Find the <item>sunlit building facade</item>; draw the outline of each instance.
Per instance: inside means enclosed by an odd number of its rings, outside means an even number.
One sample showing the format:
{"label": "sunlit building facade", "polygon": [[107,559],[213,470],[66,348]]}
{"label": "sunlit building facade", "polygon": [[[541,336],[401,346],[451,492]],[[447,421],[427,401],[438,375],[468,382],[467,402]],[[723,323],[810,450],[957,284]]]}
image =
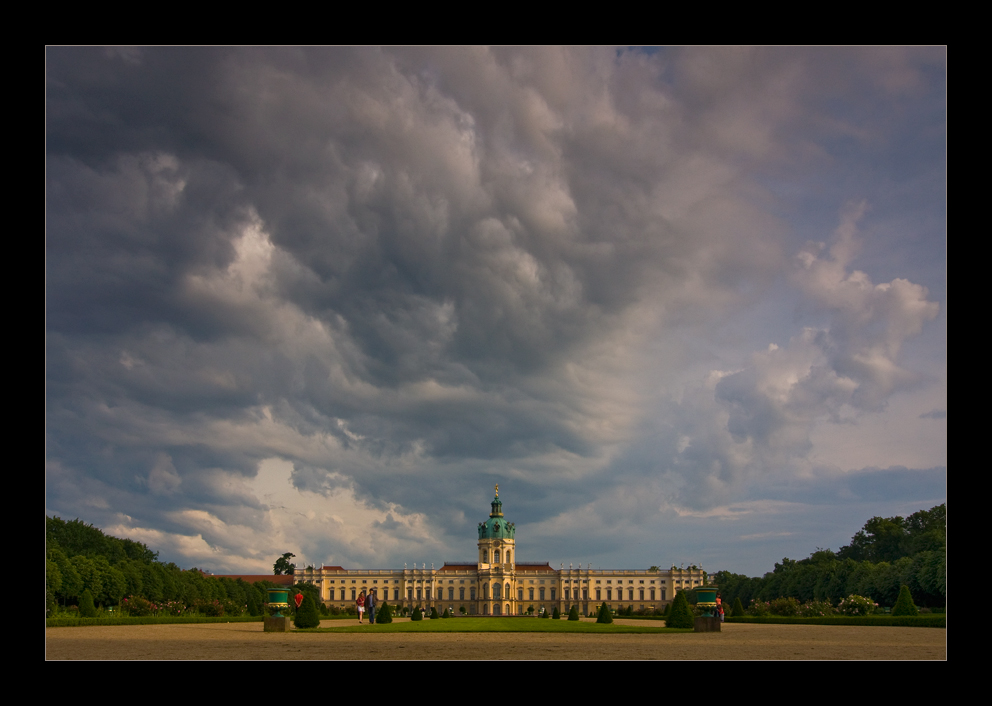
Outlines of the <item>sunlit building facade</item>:
{"label": "sunlit building facade", "polygon": [[506,522],[497,490],[488,519],[478,525],[478,554],[475,562],[446,562],[441,568],[365,569],[351,570],[336,566],[297,570],[294,579],[315,584],[325,605],[343,608],[354,604],[360,592],[375,589],[380,600],[400,608],[449,609],[451,613],[495,616],[520,615],[558,608],[563,613],[576,605],[581,613],[588,614],[604,602],[612,608],[657,609],[670,602],[678,590],[695,588],[703,585],[703,572],[698,567],[642,570],[632,569],[552,568],[548,562],[517,562],[514,524]]}

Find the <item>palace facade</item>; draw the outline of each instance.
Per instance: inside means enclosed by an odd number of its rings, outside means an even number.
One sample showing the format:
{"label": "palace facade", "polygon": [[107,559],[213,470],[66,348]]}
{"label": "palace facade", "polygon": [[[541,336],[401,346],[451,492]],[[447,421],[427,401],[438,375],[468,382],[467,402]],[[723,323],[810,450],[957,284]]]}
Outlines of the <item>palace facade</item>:
{"label": "palace facade", "polygon": [[385,601],[392,606],[449,609],[452,614],[499,615],[520,615],[541,610],[567,612],[575,604],[581,613],[587,614],[604,602],[612,608],[656,609],[671,601],[676,591],[703,586],[703,572],[699,568],[659,570],[568,568],[553,569],[548,562],[516,562],[515,525],[505,521],[497,489],[488,520],[478,525],[478,556],[474,563],[446,563],[440,568],[350,570],[337,566],[323,566],[318,569],[297,569],[293,580],[313,583],[319,590],[323,603],[343,608],[354,604],[360,592],[376,589],[380,602]]}

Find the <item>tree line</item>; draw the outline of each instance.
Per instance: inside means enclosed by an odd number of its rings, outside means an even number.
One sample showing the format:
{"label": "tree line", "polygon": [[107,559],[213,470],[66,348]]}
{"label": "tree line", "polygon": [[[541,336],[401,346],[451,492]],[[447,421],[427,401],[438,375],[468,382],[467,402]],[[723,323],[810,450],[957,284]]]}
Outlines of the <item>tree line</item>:
{"label": "tree line", "polygon": [[721,571],[712,576],[714,583],[719,587],[725,604],[732,604],[737,597],[746,608],[752,600],[770,601],[780,598],[795,598],[799,601],[825,600],[835,604],[852,594],[870,597],[882,606],[894,606],[902,585],[908,586],[915,604],[922,607],[946,606],[946,502],[927,510],[921,510],[907,517],[872,517],[852,538],[851,543],[836,552],[819,548],[806,559],[796,560],[785,558],[761,578]]}
{"label": "tree line", "polygon": [[96,605],[104,607],[126,605],[126,598],[137,597],[158,606],[168,606],[176,612],[197,608],[205,612],[248,613],[260,616],[266,597],[266,588],[277,586],[270,582],[248,583],[241,579],[218,578],[205,575],[196,567],[185,571],[175,564],[158,562],[158,554],[140,542],[108,536],[99,529],[78,519],[66,521],[60,517],[46,517],[46,612],[50,614],[57,610],[78,606],[86,590]]}

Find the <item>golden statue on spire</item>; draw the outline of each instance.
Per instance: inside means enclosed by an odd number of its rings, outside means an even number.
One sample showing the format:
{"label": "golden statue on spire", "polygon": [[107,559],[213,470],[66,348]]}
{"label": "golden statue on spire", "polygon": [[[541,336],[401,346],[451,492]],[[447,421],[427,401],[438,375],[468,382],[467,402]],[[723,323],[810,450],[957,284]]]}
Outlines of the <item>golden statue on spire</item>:
{"label": "golden statue on spire", "polygon": [[498,484],[495,485],[496,497],[498,497],[498,492],[499,488]]}

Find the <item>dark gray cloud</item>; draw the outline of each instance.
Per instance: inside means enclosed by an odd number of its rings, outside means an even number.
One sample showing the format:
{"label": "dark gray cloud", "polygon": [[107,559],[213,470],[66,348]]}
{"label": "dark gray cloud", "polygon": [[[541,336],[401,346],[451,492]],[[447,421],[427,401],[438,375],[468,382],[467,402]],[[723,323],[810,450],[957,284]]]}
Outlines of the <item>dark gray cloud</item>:
{"label": "dark gray cloud", "polygon": [[[394,562],[418,528],[431,526],[438,553],[469,530],[495,481],[516,488],[519,519],[536,527],[581,508],[609,533],[649,527],[661,508],[713,508],[762,486],[763,479],[801,477],[819,464],[836,465],[837,449],[817,436],[828,424],[860,428],[908,395],[920,414],[941,406],[943,351],[918,350],[926,371],[907,367],[903,350],[940,312],[944,236],[933,237],[944,206],[931,189],[943,170],[943,52],[938,50],[687,49],[651,52],[592,49],[53,48],[47,53],[47,401],[49,510],[153,537],[181,556],[255,564],[276,546],[250,547],[263,528],[290,543],[291,527],[306,527],[308,561]],[[884,463],[878,450],[861,452],[857,466],[940,465],[924,448]],[[916,231],[896,215],[905,207],[928,214]]]}

